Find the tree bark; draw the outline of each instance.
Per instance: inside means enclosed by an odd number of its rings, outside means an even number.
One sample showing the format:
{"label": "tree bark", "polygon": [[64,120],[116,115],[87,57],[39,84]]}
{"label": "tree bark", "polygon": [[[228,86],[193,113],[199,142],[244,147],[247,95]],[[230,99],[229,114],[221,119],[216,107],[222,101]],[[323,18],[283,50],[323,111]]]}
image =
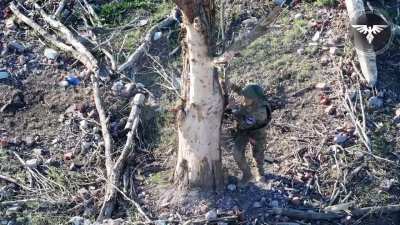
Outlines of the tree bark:
{"label": "tree bark", "polygon": [[221,124],[223,112],[223,99],[221,89],[213,62],[214,53],[213,48],[215,41],[213,40],[214,14],[214,4],[213,0],[174,0],[183,13],[183,38],[182,42],[183,50],[183,64],[181,98],[181,102],[177,117],[179,143],[177,164],[175,169],[174,178],[174,183],[185,190],[198,187],[202,190],[215,190],[222,186],[223,181],[222,176],[221,154],[220,147],[220,138]]}

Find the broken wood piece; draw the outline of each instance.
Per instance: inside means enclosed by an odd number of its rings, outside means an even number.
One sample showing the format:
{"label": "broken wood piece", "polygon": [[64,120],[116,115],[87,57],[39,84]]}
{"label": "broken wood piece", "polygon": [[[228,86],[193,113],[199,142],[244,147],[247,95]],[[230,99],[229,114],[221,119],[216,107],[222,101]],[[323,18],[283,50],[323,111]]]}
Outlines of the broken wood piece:
{"label": "broken wood piece", "polygon": [[139,106],[141,106],[143,104],[145,97],[143,94],[140,93],[135,95],[133,100],[132,103],[132,108],[126,124],[124,129],[127,130],[132,130],[133,126],[133,124],[138,115],[139,111]]}
{"label": "broken wood piece", "polygon": [[57,9],[54,15],[57,18],[61,17],[62,12],[63,12],[67,4],[67,2],[70,0],[61,0]]}
{"label": "broken wood piece", "polygon": [[89,3],[87,0],[82,0],[88,13],[92,18],[93,16],[93,19],[91,18],[93,25],[96,25],[101,27],[101,21],[100,19],[93,8]]}
{"label": "broken wood piece", "polygon": [[[115,205],[115,201],[118,193],[118,189],[116,187],[118,186],[119,180],[126,162],[130,153],[131,153],[134,135],[136,132],[139,122],[140,108],[143,104],[145,97],[142,93],[139,93],[134,96],[132,103],[132,107],[130,115],[127,123],[129,130],[127,135],[127,139],[123,149],[119,157],[112,168],[109,174],[107,174],[109,179],[107,185],[106,190],[105,199],[101,208],[100,213],[98,219],[100,221],[105,218],[111,217],[111,213]],[[139,212],[147,221],[151,221],[144,212],[141,208],[140,205],[135,202],[133,203]]]}
{"label": "broken wood piece", "polygon": [[348,210],[350,208],[355,205],[355,201],[351,201],[351,202],[344,203],[330,206],[324,208],[324,211],[327,212],[339,212]]}
{"label": "broken wood piece", "polygon": [[333,213],[325,213],[317,212],[310,210],[309,211],[286,208],[274,208],[267,211],[268,213],[278,215],[285,216],[298,219],[319,220],[330,220],[339,219],[345,216],[345,214]]}
{"label": "broken wood piece", "polygon": [[3,175],[0,174],[0,180],[2,180],[6,181],[10,183],[12,183],[25,190],[29,190],[31,189],[21,184],[16,180],[10,177]]}
{"label": "broken wood piece", "polygon": [[400,211],[400,204],[396,205],[378,206],[371,207],[359,208],[350,210],[350,213],[340,212],[317,212],[310,210],[304,211],[306,210],[301,210],[286,208],[275,208],[267,210],[267,213],[272,214],[278,215],[285,216],[298,219],[317,220],[333,220],[340,219],[350,214],[355,217],[359,217],[364,215],[368,213],[373,214],[386,214],[395,213]]}

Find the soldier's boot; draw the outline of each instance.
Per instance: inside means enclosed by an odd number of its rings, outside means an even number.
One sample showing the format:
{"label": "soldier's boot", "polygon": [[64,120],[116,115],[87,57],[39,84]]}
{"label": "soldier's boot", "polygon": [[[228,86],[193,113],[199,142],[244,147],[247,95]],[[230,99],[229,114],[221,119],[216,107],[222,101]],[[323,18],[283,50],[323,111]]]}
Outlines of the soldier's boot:
{"label": "soldier's boot", "polygon": [[245,136],[240,135],[235,138],[234,143],[233,155],[236,162],[239,168],[242,172],[243,173],[242,182],[246,182],[250,180],[252,176],[251,171],[251,169],[246,159],[245,153],[245,149],[247,142],[248,138]]}
{"label": "soldier's boot", "polygon": [[234,155],[233,153],[236,163],[237,163],[239,168],[242,172],[243,173],[242,180],[244,182],[246,182],[250,180],[252,176],[251,171],[251,170],[250,166],[249,166],[245,156],[245,153],[244,148],[242,152],[234,152]]}
{"label": "soldier's boot", "polygon": [[265,182],[264,162],[264,152],[265,144],[264,139],[259,138],[257,139],[252,147],[253,152],[253,156],[256,162],[257,170],[256,181],[263,182]]}

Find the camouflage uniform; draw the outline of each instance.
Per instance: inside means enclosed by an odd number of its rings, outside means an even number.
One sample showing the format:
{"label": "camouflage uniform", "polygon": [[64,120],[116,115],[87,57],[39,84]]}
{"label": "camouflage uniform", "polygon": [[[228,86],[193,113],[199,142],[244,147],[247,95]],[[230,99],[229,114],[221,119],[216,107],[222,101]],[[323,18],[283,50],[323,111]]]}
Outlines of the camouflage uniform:
{"label": "camouflage uniform", "polygon": [[260,178],[264,176],[264,171],[263,167],[264,159],[264,153],[266,145],[266,130],[265,128],[271,119],[271,110],[263,93],[262,88],[257,85],[248,85],[242,90],[236,87],[232,89],[236,92],[240,92],[241,95],[254,101],[254,104],[248,106],[246,105],[242,105],[237,109],[232,111],[236,124],[236,128],[233,134],[234,141],[233,156],[239,167],[243,173],[243,180],[247,180],[251,178],[251,170],[245,156],[245,149],[247,144],[250,143],[252,147],[252,153],[257,165],[259,176]]}

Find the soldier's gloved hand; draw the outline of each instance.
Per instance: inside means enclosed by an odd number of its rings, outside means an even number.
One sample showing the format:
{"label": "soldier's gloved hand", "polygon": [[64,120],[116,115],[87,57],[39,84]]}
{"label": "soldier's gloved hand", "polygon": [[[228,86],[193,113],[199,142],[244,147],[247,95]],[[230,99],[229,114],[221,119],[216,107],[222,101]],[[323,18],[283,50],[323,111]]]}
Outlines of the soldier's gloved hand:
{"label": "soldier's gloved hand", "polygon": [[228,128],[228,132],[231,136],[232,135],[236,134],[237,130],[237,129],[233,127],[229,127],[231,128]]}
{"label": "soldier's gloved hand", "polygon": [[226,114],[232,114],[233,113],[232,110],[233,112],[232,108],[226,108],[224,112]]}

